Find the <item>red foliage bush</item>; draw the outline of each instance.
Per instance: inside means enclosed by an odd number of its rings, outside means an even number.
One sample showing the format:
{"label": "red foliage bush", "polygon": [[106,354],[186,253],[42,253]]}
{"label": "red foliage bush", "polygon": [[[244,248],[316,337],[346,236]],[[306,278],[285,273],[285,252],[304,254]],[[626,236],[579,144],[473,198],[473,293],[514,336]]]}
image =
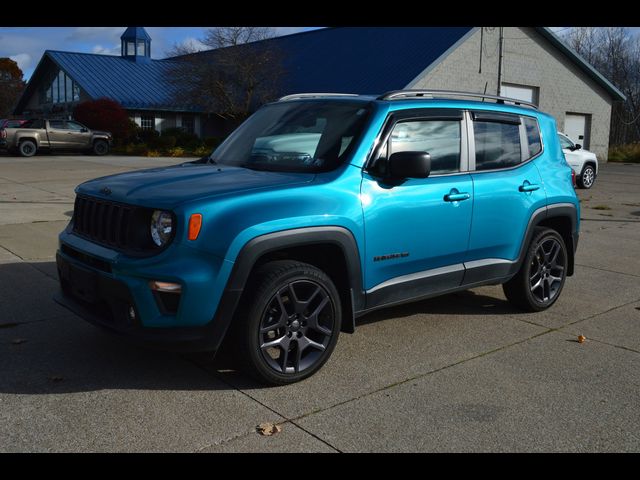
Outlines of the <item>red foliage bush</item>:
{"label": "red foliage bush", "polygon": [[124,141],[130,138],[134,133],[131,122],[127,113],[118,102],[105,98],[101,98],[96,100],[82,102],[75,107],[73,115],[76,120],[90,128],[96,130],[103,130],[111,132],[116,140]]}

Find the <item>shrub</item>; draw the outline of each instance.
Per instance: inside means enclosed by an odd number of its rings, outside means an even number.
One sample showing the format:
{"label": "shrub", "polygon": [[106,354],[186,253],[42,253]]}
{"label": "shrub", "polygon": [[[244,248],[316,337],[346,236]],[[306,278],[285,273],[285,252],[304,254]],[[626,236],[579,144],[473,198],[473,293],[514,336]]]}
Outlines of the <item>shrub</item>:
{"label": "shrub", "polygon": [[209,148],[212,149],[216,148],[223,140],[223,138],[219,137],[205,137],[203,140],[204,145]]}
{"label": "shrub", "polygon": [[162,150],[172,149],[176,144],[176,138],[172,136],[167,136],[161,135],[163,136],[154,137],[149,140],[149,146],[152,148]]}
{"label": "shrub", "polygon": [[182,127],[175,127],[166,129],[162,132],[162,136],[172,136],[176,138],[175,146],[189,148],[189,145],[193,145],[195,143],[200,143],[199,138],[194,134],[186,132]]}
{"label": "shrub", "polygon": [[73,112],[73,117],[78,121],[91,129],[98,130],[103,130],[111,132],[116,140],[121,143],[126,141],[136,134],[126,111],[121,106],[118,102],[105,98],[87,101],[81,103],[76,106]]}
{"label": "shrub", "polygon": [[619,145],[611,147],[609,151],[609,155],[608,160],[612,162],[635,163],[640,163],[640,144],[636,143],[633,144]]}

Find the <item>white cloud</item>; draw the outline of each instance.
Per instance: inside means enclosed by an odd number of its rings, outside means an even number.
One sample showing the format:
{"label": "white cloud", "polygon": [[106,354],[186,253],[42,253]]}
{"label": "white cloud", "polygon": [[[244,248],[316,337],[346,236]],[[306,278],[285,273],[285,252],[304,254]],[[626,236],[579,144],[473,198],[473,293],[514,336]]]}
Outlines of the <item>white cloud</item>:
{"label": "white cloud", "polygon": [[115,39],[119,39],[126,27],[74,27],[66,37],[67,40],[80,41],[89,41],[99,39],[109,38],[110,40]]}
{"label": "white cloud", "polygon": [[31,66],[32,62],[32,57],[30,54],[26,53],[21,53],[19,54],[10,56],[11,59],[15,61],[23,72]]}
{"label": "white cloud", "polygon": [[118,55],[121,53],[120,50],[120,46],[119,44],[112,47],[104,47],[100,44],[95,44],[92,49],[92,53],[96,54],[109,55]]}

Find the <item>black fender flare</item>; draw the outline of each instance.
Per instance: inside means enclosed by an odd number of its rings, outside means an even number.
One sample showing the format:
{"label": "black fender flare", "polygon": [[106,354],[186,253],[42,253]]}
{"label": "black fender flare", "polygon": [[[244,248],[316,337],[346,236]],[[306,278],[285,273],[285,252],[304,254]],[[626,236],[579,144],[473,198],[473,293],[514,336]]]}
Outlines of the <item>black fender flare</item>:
{"label": "black fender flare", "polygon": [[556,204],[551,204],[540,208],[533,212],[528,224],[523,241],[521,245],[517,261],[515,263],[510,274],[515,275],[520,268],[524,259],[527,249],[533,237],[535,227],[545,220],[556,217],[568,217],[571,222],[571,240],[570,244],[566,245],[569,255],[567,276],[573,275],[574,269],[574,257],[577,246],[579,236],[578,227],[577,209],[575,205],[571,203],[560,203]]}
{"label": "black fender flare", "polygon": [[353,234],[347,228],[334,226],[300,228],[280,231],[255,237],[244,245],[238,254],[211,325],[211,331],[214,349],[218,349],[222,342],[230,325],[250,274],[258,259],[268,253],[287,248],[304,246],[316,244],[330,244],[338,246],[342,250],[346,263],[346,267],[350,289],[351,307],[351,315],[343,319],[343,331],[352,332],[355,327],[355,317],[353,313],[364,309],[365,303],[365,294],[363,290],[360,254]]}

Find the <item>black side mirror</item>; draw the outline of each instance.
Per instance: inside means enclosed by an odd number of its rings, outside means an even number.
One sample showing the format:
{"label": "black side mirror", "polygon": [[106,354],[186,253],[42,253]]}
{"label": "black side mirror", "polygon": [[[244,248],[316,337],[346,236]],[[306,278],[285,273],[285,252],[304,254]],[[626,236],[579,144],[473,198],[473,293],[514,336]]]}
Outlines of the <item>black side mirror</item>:
{"label": "black side mirror", "polygon": [[399,179],[410,178],[426,178],[429,176],[431,167],[431,159],[429,153],[420,151],[406,151],[392,154],[389,159],[388,166],[388,172],[390,177]]}
{"label": "black side mirror", "polygon": [[575,150],[579,150],[583,147],[582,146],[581,144],[575,144],[574,147],[574,152]]}
{"label": "black side mirror", "polygon": [[83,128],[80,130],[83,134],[84,133],[88,132],[88,129],[87,128]]}

